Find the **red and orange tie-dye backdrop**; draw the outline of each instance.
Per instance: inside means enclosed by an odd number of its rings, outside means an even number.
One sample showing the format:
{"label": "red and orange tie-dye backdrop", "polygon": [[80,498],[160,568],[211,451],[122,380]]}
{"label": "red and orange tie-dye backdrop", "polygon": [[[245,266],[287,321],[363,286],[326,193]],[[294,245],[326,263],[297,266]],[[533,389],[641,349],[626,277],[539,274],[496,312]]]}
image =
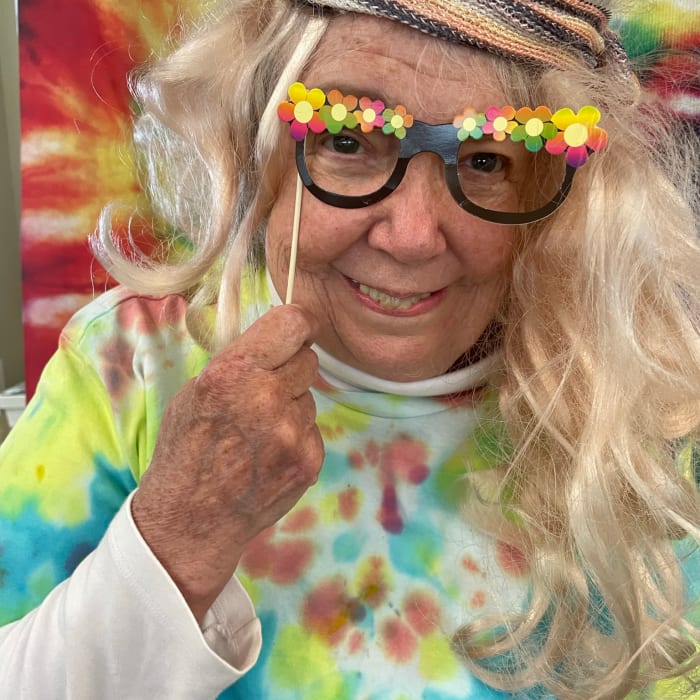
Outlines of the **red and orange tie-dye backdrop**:
{"label": "red and orange tie-dye backdrop", "polygon": [[56,346],[59,331],[71,314],[109,284],[104,271],[94,262],[87,244],[103,203],[114,200],[131,201],[138,192],[128,146],[131,100],[126,81],[127,72],[150,57],[181,13],[202,4],[194,0],[73,0],[65,3],[37,0],[21,0],[19,5],[20,37],[20,79],[22,122],[22,230],[23,300],[27,393],[31,395],[42,368]]}
{"label": "red and orange tie-dye backdrop", "polygon": [[[40,371],[55,348],[59,331],[70,315],[110,283],[89,252],[86,239],[93,230],[101,207],[107,201],[132,199],[139,193],[127,145],[130,122],[130,98],[125,79],[128,72],[151,55],[181,13],[196,13],[205,3],[201,0],[76,0],[63,3],[47,0],[20,0],[20,55],[22,127],[22,253],[27,393],[31,396]],[[683,50],[655,64],[662,69],[651,73],[652,84],[669,98],[681,114],[700,123],[700,9],[696,0],[639,0],[620,26],[629,51],[637,56],[668,46]]]}

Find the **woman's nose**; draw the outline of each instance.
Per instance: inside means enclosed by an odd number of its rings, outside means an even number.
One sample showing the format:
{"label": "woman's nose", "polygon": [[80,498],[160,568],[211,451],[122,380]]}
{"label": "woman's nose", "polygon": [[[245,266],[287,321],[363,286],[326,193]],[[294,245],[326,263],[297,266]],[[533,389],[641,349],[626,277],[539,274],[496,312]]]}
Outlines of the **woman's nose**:
{"label": "woman's nose", "polygon": [[376,205],[377,217],[369,231],[368,240],[370,246],[385,251],[401,262],[408,264],[420,262],[440,255],[448,247],[444,229],[448,224],[447,218],[461,211],[451,197],[445,183],[443,162],[437,155],[422,153],[412,158],[401,183],[395,191]]}

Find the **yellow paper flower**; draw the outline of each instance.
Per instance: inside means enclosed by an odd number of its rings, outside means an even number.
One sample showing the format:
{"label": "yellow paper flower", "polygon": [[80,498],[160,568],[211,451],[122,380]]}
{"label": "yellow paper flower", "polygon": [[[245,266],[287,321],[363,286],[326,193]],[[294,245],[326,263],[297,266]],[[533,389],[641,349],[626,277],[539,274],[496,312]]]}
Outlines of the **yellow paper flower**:
{"label": "yellow paper flower", "polygon": [[558,155],[566,152],[567,163],[573,167],[579,167],[587,162],[589,151],[598,151],[605,147],[608,139],[606,131],[597,125],[601,117],[600,111],[595,107],[588,105],[583,107],[576,114],[569,108],[560,109],[552,117],[552,121],[559,131],[546,145],[546,150],[550,153]]}
{"label": "yellow paper flower", "polygon": [[288,93],[290,101],[281,103],[278,108],[278,115],[283,121],[290,122],[290,133],[297,142],[303,140],[309,129],[315,133],[321,133],[326,129],[326,125],[319,115],[319,111],[326,101],[325,93],[317,88],[308,90],[302,82],[296,82],[290,86]]}

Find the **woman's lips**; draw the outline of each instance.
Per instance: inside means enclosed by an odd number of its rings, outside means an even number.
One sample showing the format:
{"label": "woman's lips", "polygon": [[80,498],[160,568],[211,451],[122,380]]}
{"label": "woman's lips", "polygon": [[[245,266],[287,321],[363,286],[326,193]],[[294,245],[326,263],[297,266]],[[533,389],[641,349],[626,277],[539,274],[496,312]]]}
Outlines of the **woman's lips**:
{"label": "woman's lips", "polygon": [[367,306],[388,315],[409,316],[424,313],[430,310],[439,303],[444,293],[444,289],[433,292],[405,293],[392,292],[367,285],[351,278],[346,278],[360,301]]}

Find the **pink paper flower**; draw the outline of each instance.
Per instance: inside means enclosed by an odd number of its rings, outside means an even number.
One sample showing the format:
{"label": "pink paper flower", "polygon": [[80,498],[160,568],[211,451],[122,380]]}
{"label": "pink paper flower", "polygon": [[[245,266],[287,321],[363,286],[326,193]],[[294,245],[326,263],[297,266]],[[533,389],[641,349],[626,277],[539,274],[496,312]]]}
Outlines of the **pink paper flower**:
{"label": "pink paper flower", "polygon": [[380,100],[372,100],[366,97],[362,97],[359,101],[359,110],[356,110],[354,113],[363,132],[371,132],[375,127],[380,128],[384,126],[385,120],[382,115],[384,111],[385,107],[384,103]]}
{"label": "pink paper flower", "polygon": [[509,105],[501,108],[491,107],[486,112],[486,122],[482,128],[484,134],[492,135],[493,139],[500,142],[505,141],[507,136],[519,125],[514,119],[515,115],[515,109]]}

